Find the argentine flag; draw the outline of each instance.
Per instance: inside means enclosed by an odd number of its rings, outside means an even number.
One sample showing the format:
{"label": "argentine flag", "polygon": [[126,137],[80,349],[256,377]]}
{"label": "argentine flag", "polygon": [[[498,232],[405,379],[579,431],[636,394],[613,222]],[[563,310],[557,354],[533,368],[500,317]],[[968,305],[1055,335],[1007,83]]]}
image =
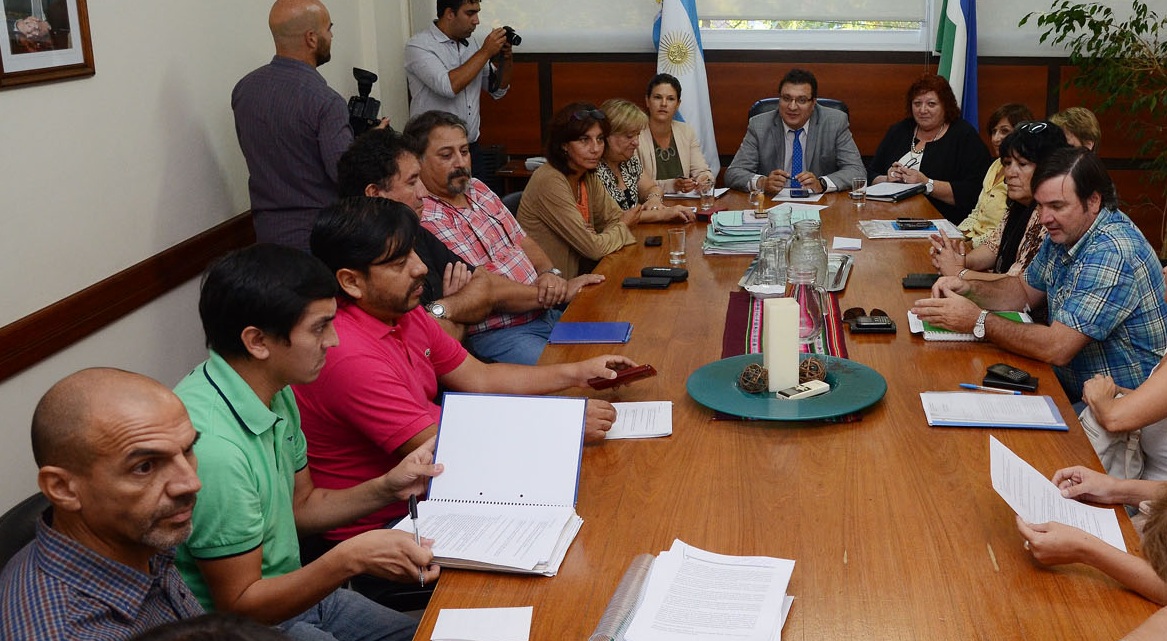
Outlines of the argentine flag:
{"label": "argentine flag", "polygon": [[682,100],[676,118],[690,125],[694,130],[701,145],[702,151],[714,177],[718,175],[720,167],[712,119],[704,59],[697,19],[696,0],[663,0],[661,10],[654,24],[653,39],[658,51],[657,72],[668,73],[678,78],[682,87]]}
{"label": "argentine flag", "polygon": [[949,81],[962,111],[962,117],[979,131],[977,96],[977,41],[975,0],[945,0],[936,40],[936,49],[941,55],[938,73]]}

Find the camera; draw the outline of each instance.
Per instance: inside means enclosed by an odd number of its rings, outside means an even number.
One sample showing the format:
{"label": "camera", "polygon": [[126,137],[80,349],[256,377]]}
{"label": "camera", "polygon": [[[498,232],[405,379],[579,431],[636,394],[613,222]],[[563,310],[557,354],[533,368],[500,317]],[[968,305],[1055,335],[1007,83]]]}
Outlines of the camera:
{"label": "camera", "polygon": [[520,46],[522,42],[522,38],[511,26],[503,26],[505,33],[505,37],[508,43],[512,46]]}
{"label": "camera", "polygon": [[377,74],[366,70],[354,67],[352,73],[358,84],[358,96],[351,96],[348,102],[348,107],[351,126],[355,135],[359,135],[379,124],[380,120],[379,114],[382,102],[369,96],[373,85],[378,79]]}

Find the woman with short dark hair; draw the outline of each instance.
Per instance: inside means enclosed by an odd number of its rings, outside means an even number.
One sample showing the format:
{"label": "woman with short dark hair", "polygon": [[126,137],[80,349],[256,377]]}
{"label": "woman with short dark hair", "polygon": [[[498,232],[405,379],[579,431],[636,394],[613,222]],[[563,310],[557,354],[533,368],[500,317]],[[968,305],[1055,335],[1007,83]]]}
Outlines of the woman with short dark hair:
{"label": "woman with short dark hair", "polygon": [[558,111],[549,123],[546,154],[548,162],[533,173],[519,206],[517,219],[529,236],[538,243],[567,280],[589,271],[604,256],[636,242],[629,228],[639,222],[640,208],[635,207],[623,212],[608,193],[595,171],[602,160],[611,125],[605,114],[590,103],[571,103]]}

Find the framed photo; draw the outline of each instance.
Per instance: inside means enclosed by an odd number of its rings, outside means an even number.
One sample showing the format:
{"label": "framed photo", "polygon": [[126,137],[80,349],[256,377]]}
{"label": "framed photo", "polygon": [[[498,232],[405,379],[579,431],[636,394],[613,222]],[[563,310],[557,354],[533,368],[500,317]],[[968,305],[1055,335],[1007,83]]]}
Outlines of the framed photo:
{"label": "framed photo", "polygon": [[0,38],[0,87],[6,87],[69,78],[90,76],[95,73],[86,4],[86,0],[0,0],[0,5],[4,18],[4,32]]}

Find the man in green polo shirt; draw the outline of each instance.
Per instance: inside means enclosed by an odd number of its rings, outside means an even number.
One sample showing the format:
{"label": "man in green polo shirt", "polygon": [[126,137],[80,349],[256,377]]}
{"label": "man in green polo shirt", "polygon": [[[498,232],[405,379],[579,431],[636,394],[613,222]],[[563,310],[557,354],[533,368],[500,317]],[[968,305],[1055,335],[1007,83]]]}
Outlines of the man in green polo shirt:
{"label": "man in green polo shirt", "polygon": [[301,568],[297,535],[324,531],[347,523],[424,489],[425,479],[442,471],[432,463],[433,441],[385,475],[345,490],[315,489],[307,470],[306,445],[290,384],[312,382],[323,368],[326,350],[338,343],[332,326],[338,282],[320,261],[294,249],[258,244],[228,255],[207,270],[198,306],[211,356],[175,387],[201,437],[196,446],[203,486],[192,517],[193,535],[179,550],[178,564],[183,577],[205,607],[238,612],[285,630],[294,638],[307,640],[412,639],[417,622],[338,586],[362,572],[397,581],[435,580],[438,573],[429,548],[417,545],[409,535],[389,529],[372,530],[340,544],[317,560]]}

